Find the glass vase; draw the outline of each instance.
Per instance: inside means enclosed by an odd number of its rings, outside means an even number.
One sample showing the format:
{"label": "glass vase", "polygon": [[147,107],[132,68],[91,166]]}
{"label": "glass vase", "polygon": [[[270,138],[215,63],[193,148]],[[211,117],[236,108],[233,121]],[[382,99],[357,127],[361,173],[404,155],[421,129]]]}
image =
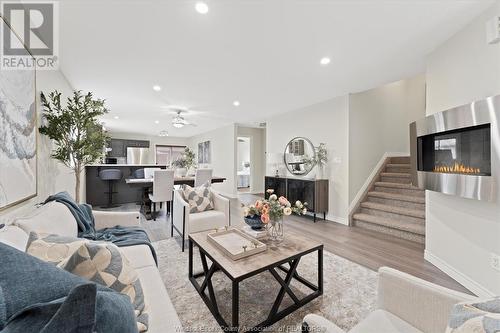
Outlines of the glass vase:
{"label": "glass vase", "polygon": [[267,226],[268,237],[270,241],[277,244],[282,242],[284,238],[283,218],[278,218],[280,219],[268,221],[269,222]]}

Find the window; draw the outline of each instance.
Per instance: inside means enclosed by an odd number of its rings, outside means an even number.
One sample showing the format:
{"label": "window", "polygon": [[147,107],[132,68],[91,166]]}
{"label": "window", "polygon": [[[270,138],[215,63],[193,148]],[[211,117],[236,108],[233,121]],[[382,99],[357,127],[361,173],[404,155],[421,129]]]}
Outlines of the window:
{"label": "window", "polygon": [[170,166],[173,161],[174,161],[183,154],[185,147],[185,146],[160,145],[159,145],[155,145],[156,152],[155,150],[156,158],[156,164],[159,165],[165,165]]}

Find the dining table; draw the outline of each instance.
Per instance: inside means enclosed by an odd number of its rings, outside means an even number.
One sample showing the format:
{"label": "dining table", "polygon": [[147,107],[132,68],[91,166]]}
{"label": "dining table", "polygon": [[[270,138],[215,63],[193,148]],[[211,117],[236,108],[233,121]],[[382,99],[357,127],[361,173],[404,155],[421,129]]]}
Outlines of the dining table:
{"label": "dining table", "polygon": [[[135,185],[143,187],[150,187],[154,183],[154,179],[152,178],[126,178],[125,180],[126,184],[133,185]],[[182,177],[175,177],[174,180],[174,185],[181,185],[185,184],[190,186],[194,186],[195,178],[194,176],[186,176]],[[225,177],[213,176],[212,179],[212,183],[221,183],[225,181],[226,179]]]}

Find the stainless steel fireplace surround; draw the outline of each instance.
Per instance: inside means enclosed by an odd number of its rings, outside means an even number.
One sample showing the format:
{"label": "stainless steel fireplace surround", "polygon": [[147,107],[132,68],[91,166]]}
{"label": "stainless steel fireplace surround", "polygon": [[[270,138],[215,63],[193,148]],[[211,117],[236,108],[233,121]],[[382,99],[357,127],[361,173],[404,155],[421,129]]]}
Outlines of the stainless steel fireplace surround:
{"label": "stainless steel fireplace surround", "polygon": [[498,181],[500,177],[500,95],[482,100],[431,115],[410,125],[412,164],[412,170],[419,187],[425,189],[462,197],[493,202],[497,200],[499,190]]}

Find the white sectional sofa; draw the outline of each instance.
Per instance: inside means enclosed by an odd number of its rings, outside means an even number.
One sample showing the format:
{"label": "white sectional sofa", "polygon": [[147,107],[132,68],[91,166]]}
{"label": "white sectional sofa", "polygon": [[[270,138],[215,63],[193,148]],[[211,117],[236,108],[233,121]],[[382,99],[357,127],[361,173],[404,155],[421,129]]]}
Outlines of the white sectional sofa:
{"label": "white sectional sofa", "polygon": [[[182,332],[182,327],[179,319],[165,288],[148,245],[137,245],[139,246],[120,247],[123,253],[138,272],[144,293],[149,315],[149,333]],[[34,212],[26,216],[16,218],[11,224],[0,229],[0,241],[25,252],[30,231],[77,237],[77,224],[71,212],[62,204],[56,202],[52,202],[34,210]],[[96,229],[119,225],[124,226],[139,226],[139,212],[114,212],[94,211]]]}
{"label": "white sectional sofa", "polygon": [[[440,286],[388,267],[381,267],[378,272],[378,309],[372,312],[368,316],[349,331],[349,333],[430,333],[445,332],[453,304],[466,301],[477,300],[475,296],[469,295]],[[346,333],[333,323],[322,317],[311,313],[304,318],[304,325],[309,328],[309,332],[334,333]]]}

